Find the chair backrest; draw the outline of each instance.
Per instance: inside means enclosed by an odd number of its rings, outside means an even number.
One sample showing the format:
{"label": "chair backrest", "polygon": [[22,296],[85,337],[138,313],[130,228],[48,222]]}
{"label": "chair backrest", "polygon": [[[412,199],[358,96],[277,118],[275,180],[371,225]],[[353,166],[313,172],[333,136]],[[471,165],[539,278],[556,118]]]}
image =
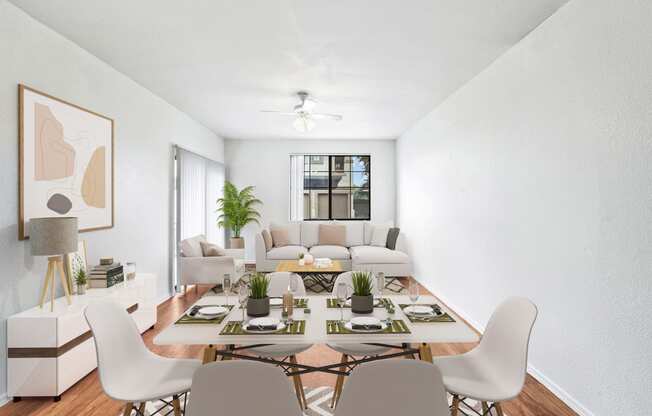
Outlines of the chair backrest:
{"label": "chair backrest", "polygon": [[[335,412],[335,416],[354,416],[367,415],[380,416],[413,415],[450,416],[445,390],[439,369],[433,364],[418,360],[384,360],[365,364],[355,369],[344,387],[341,398]],[[389,386],[392,394],[386,394]]]}
{"label": "chair backrest", "polygon": [[[349,288],[349,294],[353,294],[353,290],[352,277],[353,271],[350,271],[339,274],[333,285],[332,295],[336,295],[337,285],[340,283],[346,283]],[[372,280],[372,293],[376,294],[376,286],[377,288],[375,276]]]}
{"label": "chair backrest", "polygon": [[301,414],[296,399],[290,389],[289,380],[280,369],[274,366],[243,360],[225,361],[208,364],[201,367],[194,374],[186,416],[213,416],[217,415],[240,416],[264,415],[271,416],[297,416]]}
{"label": "chair backrest", "polygon": [[514,297],[506,300],[499,305],[491,316],[479,345],[474,352],[491,367],[504,388],[516,395],[522,390],[526,375],[529,342],[533,326],[536,320],[538,312],[535,304],[526,298]]}
{"label": "chair backrest", "polygon": [[135,323],[122,305],[110,300],[102,300],[87,306],[85,310],[85,318],[92,332],[96,349],[98,369],[102,386],[106,394],[111,397],[115,397],[112,393],[123,381],[125,376],[124,369],[132,366],[151,354],[144,344]]}
{"label": "chair backrest", "polygon": [[179,244],[180,249],[182,257],[202,257],[203,253],[201,247],[201,242],[206,242],[206,237],[203,235],[198,235],[193,237],[182,240]]}
{"label": "chair backrest", "polygon": [[270,280],[270,284],[268,290],[268,295],[271,297],[279,297],[286,293],[287,291],[290,280],[290,277],[294,274],[297,279],[297,289],[294,293],[295,296],[306,296],[306,292],[304,284],[302,278],[297,274],[289,272],[273,272],[266,275]]}

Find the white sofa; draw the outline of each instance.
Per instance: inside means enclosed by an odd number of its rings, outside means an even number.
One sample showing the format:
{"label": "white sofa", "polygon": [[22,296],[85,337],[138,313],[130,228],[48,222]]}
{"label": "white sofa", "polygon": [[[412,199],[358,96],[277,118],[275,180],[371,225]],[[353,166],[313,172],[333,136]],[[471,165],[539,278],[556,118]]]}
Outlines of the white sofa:
{"label": "white sofa", "polygon": [[[273,247],[268,251],[261,233],[257,233],[255,242],[256,254],[256,270],[263,272],[275,271],[278,263],[283,260],[297,260],[300,253],[309,253],[315,257],[327,257],[340,262],[345,270],[366,270],[374,272],[384,272],[386,276],[410,276],[412,272],[412,264],[405,245],[405,237],[400,232],[394,250],[384,247],[371,245],[374,224],[361,221],[302,221],[280,225],[271,223],[269,228],[287,226],[290,245],[279,247]],[[318,245],[319,235],[319,224],[341,224],[346,226],[346,246]]]}
{"label": "white sofa", "polygon": [[229,273],[233,284],[245,273],[244,250],[240,249],[225,249],[226,256],[204,257],[201,249],[200,242],[206,240],[205,236],[199,235],[181,241],[180,246],[181,251],[179,257],[179,285],[183,286],[192,285],[213,284],[211,285],[222,284],[224,274]]}

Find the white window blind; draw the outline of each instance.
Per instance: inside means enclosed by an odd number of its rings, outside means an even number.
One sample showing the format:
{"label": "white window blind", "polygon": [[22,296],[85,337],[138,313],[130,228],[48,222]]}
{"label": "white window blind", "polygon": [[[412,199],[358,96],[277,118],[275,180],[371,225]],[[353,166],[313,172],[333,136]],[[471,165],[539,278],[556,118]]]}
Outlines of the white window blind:
{"label": "white window blind", "polygon": [[304,155],[290,155],[290,221],[299,221],[303,220],[304,202]]}

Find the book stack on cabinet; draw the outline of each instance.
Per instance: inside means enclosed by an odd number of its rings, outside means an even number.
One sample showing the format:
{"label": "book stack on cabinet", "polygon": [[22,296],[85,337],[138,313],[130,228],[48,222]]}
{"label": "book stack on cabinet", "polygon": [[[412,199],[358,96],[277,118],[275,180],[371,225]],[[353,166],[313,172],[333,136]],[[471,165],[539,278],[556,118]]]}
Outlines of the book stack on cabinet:
{"label": "book stack on cabinet", "polygon": [[134,320],[139,331],[143,333],[155,325],[157,317],[157,303],[156,274],[137,273],[136,278],[105,289],[89,289],[85,295],[72,296],[72,304],[68,305],[64,296],[55,300],[53,313],[47,308],[35,307],[7,318],[8,395],[16,401],[23,397],[53,397],[56,401],[70,387],[97,367],[95,348],[91,333],[84,316],[85,307],[94,302],[110,299],[120,303]]}
{"label": "book stack on cabinet", "polygon": [[124,282],[124,272],[123,267],[120,263],[114,262],[112,258],[101,259],[100,265],[95,266],[91,269],[88,282],[89,284],[89,288],[109,288],[117,284]]}

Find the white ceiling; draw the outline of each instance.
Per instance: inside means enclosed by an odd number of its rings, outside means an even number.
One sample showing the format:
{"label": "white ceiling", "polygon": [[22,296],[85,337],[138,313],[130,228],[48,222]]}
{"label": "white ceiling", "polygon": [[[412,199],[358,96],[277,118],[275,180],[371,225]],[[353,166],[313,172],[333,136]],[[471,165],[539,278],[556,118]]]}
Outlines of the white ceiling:
{"label": "white ceiling", "polygon": [[[567,0],[287,0],[194,0],[190,1],[176,0],[11,0],[34,17],[70,39],[224,137],[236,139],[285,138],[395,138],[426,114],[564,4]],[[344,121],[320,120],[312,133],[300,134],[291,127],[292,119],[258,112],[263,109],[290,111],[297,100],[293,93],[302,89],[310,91],[320,103],[314,111],[343,114]]]}

